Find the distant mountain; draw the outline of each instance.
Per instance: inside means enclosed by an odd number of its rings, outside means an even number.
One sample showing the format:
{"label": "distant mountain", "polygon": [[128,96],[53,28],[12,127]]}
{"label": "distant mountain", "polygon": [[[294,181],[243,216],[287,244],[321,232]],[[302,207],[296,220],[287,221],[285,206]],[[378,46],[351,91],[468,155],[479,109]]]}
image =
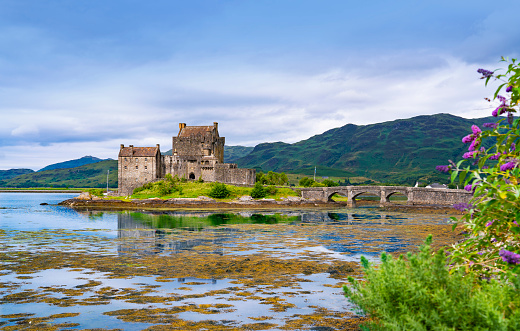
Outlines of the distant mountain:
{"label": "distant mountain", "polygon": [[[435,165],[446,164],[448,159],[459,160],[467,148],[461,141],[462,137],[470,133],[472,124],[479,124],[496,120],[492,118],[468,119],[446,114],[417,117],[361,126],[350,124],[330,130],[302,141],[292,144],[280,142],[259,144],[255,147],[225,146],[225,161],[235,163],[244,168],[254,168],[258,171],[275,171],[312,176],[316,167],[318,176],[329,176],[344,177],[363,176],[383,182],[414,184],[417,180],[448,183],[448,175],[435,171]],[[83,158],[60,163],[46,167],[37,172],[27,169],[15,169],[0,171],[0,187],[106,187],[106,173],[110,169],[109,186],[117,187],[117,160],[102,160],[92,157]],[[81,163],[91,163],[85,165],[70,167]]]}
{"label": "distant mountain", "polygon": [[4,180],[16,177],[20,175],[31,173],[32,173],[35,171],[31,169],[10,169],[8,170],[0,170],[0,180]]}
{"label": "distant mountain", "polygon": [[39,170],[38,171],[38,172],[57,169],[62,169],[73,168],[85,165],[90,164],[96,163],[104,160],[96,157],[90,156],[84,156],[84,157],[77,159],[67,161],[53,164],[47,166]]}
{"label": "distant mountain", "polygon": [[36,187],[49,187],[62,188],[66,187],[87,188],[102,188],[107,186],[107,170],[110,170],[109,177],[109,187],[117,187],[117,169],[118,161],[114,160],[106,160],[77,167],[48,170],[29,173],[25,174],[9,179],[0,181],[0,186],[5,187],[25,188]]}
{"label": "distant mountain", "polygon": [[[249,154],[254,148],[255,147],[237,146],[227,146],[227,144],[224,148],[224,162],[227,163],[235,163],[235,159],[236,160]],[[172,151],[170,148],[170,150],[160,153],[163,155],[172,155]]]}
{"label": "distant mountain", "polygon": [[224,162],[227,163],[235,163],[237,159],[247,156],[249,153],[253,151],[254,147],[238,146],[227,146],[227,144],[224,148]]}
{"label": "distant mountain", "polygon": [[467,147],[461,142],[461,138],[471,132],[471,124],[480,124],[491,119],[467,119],[447,114],[430,115],[361,126],[350,124],[337,128],[293,144],[280,142],[259,144],[246,156],[235,160],[240,167],[251,168],[264,171],[284,171],[290,173],[302,173],[315,166],[320,166],[347,171],[357,175],[371,178],[384,182],[393,182],[413,184],[418,179],[425,176],[431,179],[446,178],[445,174],[435,172],[435,165],[446,164],[448,159],[459,160]]}

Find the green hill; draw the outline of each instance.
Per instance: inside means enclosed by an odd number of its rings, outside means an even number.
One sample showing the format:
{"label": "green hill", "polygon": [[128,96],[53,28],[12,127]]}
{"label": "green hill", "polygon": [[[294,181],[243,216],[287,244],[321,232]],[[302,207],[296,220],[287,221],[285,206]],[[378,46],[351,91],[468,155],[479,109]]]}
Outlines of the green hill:
{"label": "green hill", "polygon": [[38,172],[50,170],[59,169],[73,168],[89,164],[97,163],[98,162],[103,161],[103,159],[91,156],[84,156],[84,157],[77,159],[67,161],[53,164],[47,166],[37,171],[40,171]]}
{"label": "green hill", "polygon": [[461,142],[461,138],[471,132],[471,124],[481,124],[490,119],[467,119],[447,114],[430,115],[361,126],[350,124],[334,129],[293,144],[280,142],[258,144],[250,154],[235,161],[240,167],[253,168],[264,171],[282,171],[290,173],[302,173],[301,169],[312,169],[316,166],[342,170],[381,181],[412,184],[419,179],[437,180],[446,179],[446,175],[435,171],[435,165],[446,164],[448,159],[459,160],[467,147]]}
{"label": "green hill", "polygon": [[26,188],[33,187],[48,187],[63,188],[67,187],[88,188],[102,188],[107,186],[107,170],[110,170],[109,177],[109,187],[117,187],[117,160],[106,160],[90,164],[72,168],[57,169],[41,171],[20,175],[10,179],[0,180],[0,187]]}
{"label": "green hill", "polygon": [[237,159],[247,156],[252,150],[253,152],[254,147],[238,146],[227,146],[227,144],[224,148],[224,162],[227,163],[235,163]]}
{"label": "green hill", "polygon": [[12,178],[25,174],[32,173],[35,171],[31,169],[10,169],[8,170],[0,170],[0,181],[2,180],[6,180]]}
{"label": "green hill", "polygon": [[[480,124],[494,120],[489,118],[477,119],[467,119],[447,114],[417,117],[361,126],[350,124],[330,130],[302,141],[292,144],[280,142],[259,144],[255,147],[225,146],[225,161],[236,163],[241,167],[252,168],[265,172],[273,171],[312,176],[316,166],[318,176],[347,177],[361,176],[385,182],[413,184],[418,180],[443,182],[448,183],[448,175],[435,171],[435,165],[446,164],[448,159],[459,160],[468,147],[461,143],[461,138],[470,133],[472,124]],[[117,160],[96,161],[91,157],[85,157],[80,159],[59,163],[60,167],[66,166],[87,158],[97,162],[76,167],[33,172],[29,169],[15,169],[0,171],[0,187],[106,187],[106,172],[110,169],[109,186],[117,187]]]}

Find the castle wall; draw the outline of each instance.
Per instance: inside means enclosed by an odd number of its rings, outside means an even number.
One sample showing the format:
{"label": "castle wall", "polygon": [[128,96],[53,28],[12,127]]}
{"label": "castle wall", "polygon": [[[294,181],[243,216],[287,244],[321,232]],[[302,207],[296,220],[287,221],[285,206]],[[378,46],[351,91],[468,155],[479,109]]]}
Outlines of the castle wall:
{"label": "castle wall", "polygon": [[216,164],[214,168],[215,170],[215,181],[223,183],[233,184],[250,185],[254,185],[256,178],[256,170],[250,169],[238,168],[236,164]]}
{"label": "castle wall", "polygon": [[160,160],[156,157],[119,157],[118,168],[118,191],[120,195],[131,195],[134,189],[147,183],[156,180],[160,174]]}

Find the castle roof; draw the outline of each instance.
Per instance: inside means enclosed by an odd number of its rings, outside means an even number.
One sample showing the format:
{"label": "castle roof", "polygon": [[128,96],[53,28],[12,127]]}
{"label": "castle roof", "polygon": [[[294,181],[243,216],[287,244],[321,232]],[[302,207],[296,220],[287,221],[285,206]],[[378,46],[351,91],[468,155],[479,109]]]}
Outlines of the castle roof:
{"label": "castle roof", "polygon": [[155,157],[159,151],[159,147],[122,147],[119,153],[119,157]]}
{"label": "castle roof", "polygon": [[216,128],[213,126],[186,126],[179,131],[178,137],[187,137],[197,135],[203,135],[210,132]]}

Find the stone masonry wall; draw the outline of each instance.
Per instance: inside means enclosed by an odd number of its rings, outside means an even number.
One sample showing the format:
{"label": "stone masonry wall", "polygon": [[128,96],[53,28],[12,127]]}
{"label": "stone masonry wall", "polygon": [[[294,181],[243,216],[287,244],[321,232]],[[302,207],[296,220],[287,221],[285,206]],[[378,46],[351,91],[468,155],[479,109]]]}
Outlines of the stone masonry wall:
{"label": "stone masonry wall", "polygon": [[215,181],[223,183],[234,184],[250,185],[254,185],[256,178],[256,170],[252,169],[248,169],[238,168],[236,164],[215,164]]}
{"label": "stone masonry wall", "polygon": [[157,158],[153,157],[119,157],[118,168],[118,177],[119,195],[131,195],[134,189],[145,184],[146,183],[151,182],[157,179],[160,173],[160,169]]}

